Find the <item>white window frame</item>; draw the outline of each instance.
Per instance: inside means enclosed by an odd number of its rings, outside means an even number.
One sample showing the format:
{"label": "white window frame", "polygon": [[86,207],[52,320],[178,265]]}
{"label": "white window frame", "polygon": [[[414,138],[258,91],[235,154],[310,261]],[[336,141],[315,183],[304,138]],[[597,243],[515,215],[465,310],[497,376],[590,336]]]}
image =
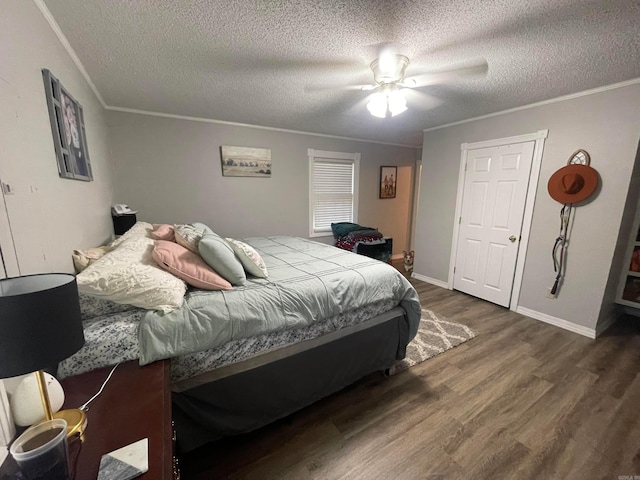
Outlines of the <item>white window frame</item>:
{"label": "white window frame", "polygon": [[314,231],[314,188],[313,167],[316,160],[328,160],[347,163],[354,165],[353,216],[353,223],[357,223],[358,213],[359,181],[359,175],[360,153],[350,153],[336,152],[308,149],[309,167],[309,238],[332,236],[331,230],[325,231]]}

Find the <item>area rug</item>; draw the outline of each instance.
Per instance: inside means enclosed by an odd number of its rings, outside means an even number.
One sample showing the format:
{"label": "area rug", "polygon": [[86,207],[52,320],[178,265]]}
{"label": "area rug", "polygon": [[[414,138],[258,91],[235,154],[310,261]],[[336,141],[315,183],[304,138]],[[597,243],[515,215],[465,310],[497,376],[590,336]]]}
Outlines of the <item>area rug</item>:
{"label": "area rug", "polygon": [[411,341],[407,347],[406,355],[404,359],[396,362],[389,370],[389,375],[393,375],[457,346],[475,337],[479,333],[466,326],[461,324],[441,319],[433,312],[426,309],[422,309],[422,315],[416,337]]}

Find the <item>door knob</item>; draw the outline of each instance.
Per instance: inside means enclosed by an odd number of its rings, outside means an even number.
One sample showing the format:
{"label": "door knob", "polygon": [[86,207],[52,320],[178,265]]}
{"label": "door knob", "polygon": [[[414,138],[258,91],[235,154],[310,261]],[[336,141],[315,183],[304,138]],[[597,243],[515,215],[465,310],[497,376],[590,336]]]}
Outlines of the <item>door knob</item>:
{"label": "door knob", "polygon": [[516,237],[515,235],[511,235],[509,238],[509,239],[512,243],[516,241]]}

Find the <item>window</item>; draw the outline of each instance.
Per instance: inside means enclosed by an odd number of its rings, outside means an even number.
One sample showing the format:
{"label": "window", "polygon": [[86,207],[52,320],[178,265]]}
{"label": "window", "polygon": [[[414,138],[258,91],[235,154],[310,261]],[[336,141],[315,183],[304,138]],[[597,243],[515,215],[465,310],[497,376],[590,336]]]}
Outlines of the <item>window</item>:
{"label": "window", "polygon": [[357,223],[357,207],[359,168],[360,154],[322,151],[308,149],[309,163],[310,207],[310,237],[326,236],[331,235],[331,223],[342,222],[350,222]]}

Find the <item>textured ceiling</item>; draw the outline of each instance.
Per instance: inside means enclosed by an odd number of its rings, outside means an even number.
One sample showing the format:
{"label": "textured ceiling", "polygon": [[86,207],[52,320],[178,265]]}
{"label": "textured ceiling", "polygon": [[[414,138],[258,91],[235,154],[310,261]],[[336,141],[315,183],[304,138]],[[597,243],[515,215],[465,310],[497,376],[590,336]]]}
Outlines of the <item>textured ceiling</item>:
{"label": "textured ceiling", "polygon": [[[44,0],[108,106],[149,111],[420,146],[424,129],[640,77],[640,0],[394,0],[181,0]],[[483,58],[489,62],[488,76],[419,89],[429,97],[410,92],[407,112],[394,118],[378,119],[368,114],[364,100],[370,93],[341,87],[372,82],[369,66],[381,44],[392,43],[412,60],[406,75],[441,71]]]}

